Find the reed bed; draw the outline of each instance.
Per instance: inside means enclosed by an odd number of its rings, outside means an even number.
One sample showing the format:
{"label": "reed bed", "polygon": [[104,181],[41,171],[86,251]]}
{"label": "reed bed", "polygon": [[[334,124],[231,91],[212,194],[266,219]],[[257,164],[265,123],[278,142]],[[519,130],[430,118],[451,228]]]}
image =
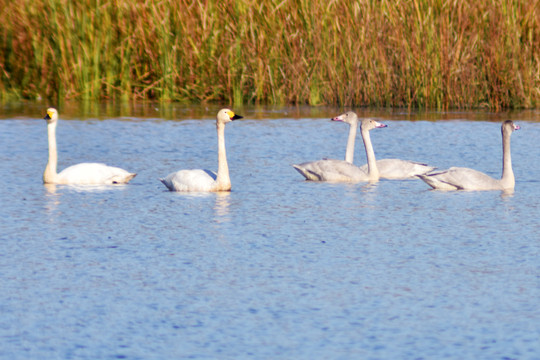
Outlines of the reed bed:
{"label": "reed bed", "polygon": [[118,0],[0,0],[0,13],[3,20],[0,29],[0,95],[3,99],[22,98],[45,98],[55,101],[70,99],[148,99],[190,102],[219,102],[235,104],[293,104],[430,108],[444,109],[486,107],[492,109],[537,107],[540,101],[540,0],[402,1],[374,0],[344,1],[320,0],[276,0],[214,1],[154,0],[140,1]]}

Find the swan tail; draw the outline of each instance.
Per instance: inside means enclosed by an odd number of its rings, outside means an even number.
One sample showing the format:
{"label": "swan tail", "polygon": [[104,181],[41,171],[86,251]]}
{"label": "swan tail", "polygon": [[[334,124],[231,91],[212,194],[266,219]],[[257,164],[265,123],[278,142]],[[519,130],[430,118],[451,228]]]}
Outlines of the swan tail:
{"label": "swan tail", "polygon": [[171,181],[170,181],[166,178],[159,178],[159,181],[163,183],[163,185],[165,185],[168,190],[172,191],[176,191],[176,190],[173,185]]}
{"label": "swan tail", "polygon": [[435,175],[438,175],[442,173],[434,173],[430,174],[420,174],[416,176],[418,177],[431,187],[436,190],[460,190],[460,187],[446,182],[443,180],[436,178]]}
{"label": "swan tail", "polygon": [[125,184],[127,183],[137,175],[136,173],[130,173],[127,175],[117,175],[111,178],[113,184]]}
{"label": "swan tail", "polygon": [[418,174],[415,176],[419,178],[422,180],[428,185],[434,189],[438,188],[437,187],[435,184],[435,180],[434,182],[433,179],[428,176],[430,175],[422,174]]}
{"label": "swan tail", "polygon": [[319,176],[316,174],[307,169],[302,167],[299,165],[293,164],[292,166],[303,176],[304,176],[306,180],[316,181],[320,181],[321,180]]}

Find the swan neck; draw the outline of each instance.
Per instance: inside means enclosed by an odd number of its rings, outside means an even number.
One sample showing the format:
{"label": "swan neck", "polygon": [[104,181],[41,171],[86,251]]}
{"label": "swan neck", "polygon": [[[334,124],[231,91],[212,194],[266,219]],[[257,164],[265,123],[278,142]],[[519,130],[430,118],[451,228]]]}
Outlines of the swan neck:
{"label": "swan neck", "polygon": [[218,169],[216,181],[219,190],[223,191],[227,191],[231,189],[231,184],[230,180],[228,164],[226,155],[225,138],[225,124],[221,123],[217,123],[218,151]]}
{"label": "swan neck", "polygon": [[350,126],[348,139],[346,151],[345,160],[346,162],[353,163],[354,155],[355,140],[357,132],[357,128],[358,126],[357,124],[353,125],[351,124]]}
{"label": "swan neck", "polygon": [[368,175],[370,180],[379,180],[379,173],[376,161],[374,150],[371,142],[370,135],[368,130],[362,130],[361,132],[365,148],[367,160],[368,170]]}
{"label": "swan neck", "polygon": [[503,157],[503,168],[501,182],[504,188],[513,188],[515,185],[515,179],[512,167],[511,154],[511,147],[510,142],[511,132],[507,132],[503,131],[502,133],[503,141],[502,145]]}
{"label": "swan neck", "polygon": [[55,183],[57,176],[57,160],[58,162],[57,154],[56,131],[56,123],[51,123],[47,125],[48,135],[48,148],[49,146],[48,161],[45,170],[43,174],[43,183]]}

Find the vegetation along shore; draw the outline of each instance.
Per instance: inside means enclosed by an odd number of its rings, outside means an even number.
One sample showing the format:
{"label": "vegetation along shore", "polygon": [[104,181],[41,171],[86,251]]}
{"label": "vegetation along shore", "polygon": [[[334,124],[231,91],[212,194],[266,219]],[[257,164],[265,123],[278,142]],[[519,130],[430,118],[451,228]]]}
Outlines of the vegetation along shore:
{"label": "vegetation along shore", "polygon": [[152,0],[140,1],[118,0],[0,0],[0,96],[2,100],[43,98],[55,101],[77,99],[148,100],[195,102],[220,102],[234,104],[291,104],[400,107],[445,109],[454,108],[532,108],[540,105],[540,0],[474,0],[470,1],[420,0],[389,1],[383,0],[342,1],[314,0],[271,0],[219,1]]}

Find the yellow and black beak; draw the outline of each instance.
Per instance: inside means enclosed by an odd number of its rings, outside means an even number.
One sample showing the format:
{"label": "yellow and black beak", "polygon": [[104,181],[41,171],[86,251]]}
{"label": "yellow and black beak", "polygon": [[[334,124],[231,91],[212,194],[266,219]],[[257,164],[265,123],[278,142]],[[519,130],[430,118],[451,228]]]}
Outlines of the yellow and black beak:
{"label": "yellow and black beak", "polygon": [[52,118],[48,115],[50,114],[48,112],[44,118],[45,120],[49,120]]}
{"label": "yellow and black beak", "polygon": [[227,113],[228,115],[231,120],[235,120],[243,118],[243,116],[237,115],[232,111],[229,110]]}

